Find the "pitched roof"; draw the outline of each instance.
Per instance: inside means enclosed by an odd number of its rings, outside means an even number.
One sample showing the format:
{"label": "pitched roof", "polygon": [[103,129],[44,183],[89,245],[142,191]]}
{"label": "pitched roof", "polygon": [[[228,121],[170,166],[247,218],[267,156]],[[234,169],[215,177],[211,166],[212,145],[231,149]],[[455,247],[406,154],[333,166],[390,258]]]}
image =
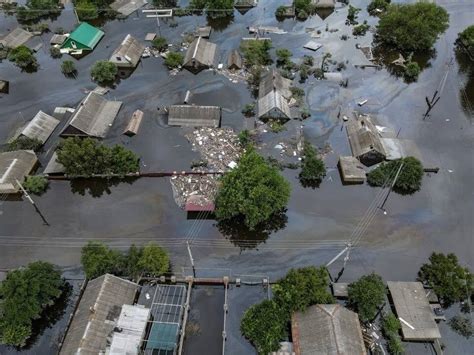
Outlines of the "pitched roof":
{"label": "pitched roof", "polygon": [[110,59],[111,62],[121,63],[116,61],[116,57],[120,57],[125,59],[131,66],[136,66],[140,60],[145,48],[138,40],[129,34],[128,34],[119,46],[113,53]]}
{"label": "pitched roof", "polygon": [[343,182],[350,183],[362,183],[366,177],[366,173],[363,166],[357,158],[350,156],[339,156],[339,166]]}
{"label": "pitched roof", "polygon": [[16,193],[20,190],[16,180],[23,182],[24,178],[31,173],[37,162],[36,154],[31,150],[17,150],[19,151],[4,152],[0,154],[0,193]]}
{"label": "pitched roof", "polygon": [[187,51],[185,57],[184,62],[184,66],[197,69],[200,67],[211,67],[214,65],[216,54],[217,49],[217,45],[208,41],[202,37],[198,37],[192,42]]}
{"label": "pitched roof", "polygon": [[357,314],[338,304],[330,304],[326,305],[316,305],[309,307],[305,312],[297,312],[293,314],[291,323],[294,348],[296,355],[342,355],[365,355],[366,351]]}
{"label": "pitched roof", "polygon": [[381,137],[377,129],[368,116],[360,116],[357,118],[349,121],[346,127],[348,137],[353,156],[355,157],[359,157],[374,150],[383,155],[386,155],[384,147],[381,141]]}
{"label": "pitched roof", "polygon": [[204,127],[219,127],[221,118],[221,108],[216,106],[179,105],[174,105],[169,107],[168,125],[175,126]]}
{"label": "pitched roof", "polygon": [[243,67],[243,63],[242,58],[240,54],[237,50],[232,50],[229,55],[228,58],[228,67],[230,68],[232,67],[240,69]]}
{"label": "pitched roof", "polygon": [[60,174],[65,172],[65,167],[57,161],[57,154],[58,153],[54,152],[51,157],[44,170],[43,169],[43,174],[51,175],[54,174]]}
{"label": "pitched roof", "polygon": [[67,35],[61,34],[53,34],[52,38],[50,40],[50,44],[55,45],[59,45],[63,44],[68,37]]}
{"label": "pitched roof", "polygon": [[268,114],[271,110],[276,109],[280,111],[285,118],[291,118],[291,114],[290,109],[286,100],[281,94],[278,90],[271,90],[267,95],[263,97],[258,99],[258,118],[262,117]]}
{"label": "pitched roof", "polygon": [[107,339],[111,334],[120,315],[121,309],[124,304],[133,304],[134,298],[139,285],[109,274],[105,274],[93,280],[89,281],[76,310],[60,351],[63,355],[80,354],[95,355],[101,352],[105,353],[107,343]]}
{"label": "pitched roof", "polygon": [[[123,103],[119,101],[108,101],[101,95],[91,91],[84,100],[79,105],[75,112],[72,116],[68,125],[63,131],[61,135],[86,135],[100,138],[104,138],[112,125]],[[83,133],[73,134],[69,134],[69,126],[73,127]]]}
{"label": "pitched roof", "polygon": [[387,282],[388,287],[394,304],[396,313],[400,320],[402,333],[405,340],[432,340],[442,338],[438,327],[435,321],[433,312],[428,300],[425,289],[420,282]]}
{"label": "pitched roof", "polygon": [[259,98],[266,96],[270,91],[276,90],[280,91],[280,94],[287,99],[291,98],[291,93],[290,88],[292,81],[283,77],[277,70],[272,69],[266,73],[261,79],[259,86]]}
{"label": "pitched roof", "polygon": [[21,135],[25,136],[32,139],[38,139],[44,144],[49,137],[57,126],[60,121],[53,117],[47,114],[40,110],[34,117],[25,127],[21,132]]}
{"label": "pitched roof", "polygon": [[25,30],[20,27],[17,27],[10,32],[1,39],[0,40],[0,44],[6,47],[11,48],[15,48],[25,44],[25,43],[33,37],[33,34]]}
{"label": "pitched roof", "polygon": [[[70,34],[69,39],[78,42],[91,49],[95,48],[95,47],[103,36],[104,36],[104,32],[97,28],[90,25],[86,22],[83,22]],[[62,46],[69,42],[65,41]]]}
{"label": "pitched roof", "polygon": [[125,16],[128,16],[148,3],[146,0],[117,0],[110,4],[111,8]]}

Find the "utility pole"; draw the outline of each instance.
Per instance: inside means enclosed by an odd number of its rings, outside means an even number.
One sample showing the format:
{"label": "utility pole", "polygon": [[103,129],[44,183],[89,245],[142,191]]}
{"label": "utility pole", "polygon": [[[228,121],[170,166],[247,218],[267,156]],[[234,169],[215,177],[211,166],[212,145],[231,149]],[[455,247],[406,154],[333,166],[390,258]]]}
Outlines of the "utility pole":
{"label": "utility pole", "polygon": [[45,218],[39,209],[34,201],[28,193],[24,188],[20,182],[16,179],[15,179],[17,183],[27,200],[32,204],[35,209],[35,211],[39,214],[43,221],[44,225],[50,226],[50,225]]}
{"label": "utility pole", "polygon": [[386,196],[382,204],[379,208],[383,211],[384,215],[388,214],[387,213],[384,207],[385,204],[398,178],[404,164],[405,163],[402,163],[399,168],[394,179]]}
{"label": "utility pole", "polygon": [[187,249],[191,263],[193,272],[193,276],[195,279],[196,275],[196,271],[195,268],[194,261],[191,250],[190,246],[188,241],[186,241]]}

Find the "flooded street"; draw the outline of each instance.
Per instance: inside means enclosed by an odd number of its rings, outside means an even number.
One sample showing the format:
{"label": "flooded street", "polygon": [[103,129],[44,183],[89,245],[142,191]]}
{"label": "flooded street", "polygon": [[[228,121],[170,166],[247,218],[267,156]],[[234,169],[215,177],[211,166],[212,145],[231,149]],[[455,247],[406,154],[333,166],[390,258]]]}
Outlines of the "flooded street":
{"label": "flooded street", "polygon": [[[226,27],[212,32],[210,40],[219,46],[219,63],[226,63],[228,53],[239,46],[242,37],[248,37],[248,26],[278,26],[288,34],[270,34],[274,48],[284,47],[293,52],[293,62],[306,54],[320,58],[325,51],[331,52],[334,61],[347,63],[342,75],[350,80],[346,89],[333,82],[309,78],[305,84],[293,83],[305,89],[307,105],[312,116],[303,122],[304,137],[322,149],[328,142],[333,150],[325,158],[328,174],[318,189],[303,188],[297,179],[298,171],[286,169],[283,174],[291,183],[292,191],[282,228],[275,232],[253,237],[260,238],[250,249],[247,243],[238,243],[245,237],[224,235],[213,220],[198,222],[186,219],[186,213],[176,205],[168,178],[142,178],[126,183],[71,183],[67,181],[52,181],[46,194],[34,198],[49,225],[44,225],[40,217],[26,200],[0,200],[0,269],[14,268],[35,260],[46,260],[64,267],[78,266],[81,248],[89,240],[102,240],[112,247],[126,249],[133,243],[141,245],[153,239],[170,251],[174,270],[190,267],[185,240],[190,239],[197,270],[227,268],[234,274],[264,274],[273,279],[283,276],[290,267],[325,264],[341,250],[379,191],[366,185],[342,186],[337,167],[338,155],[350,155],[350,149],[339,111],[346,112],[356,109],[376,115],[382,123],[416,145],[425,167],[440,167],[439,174],[424,175],[422,189],[413,195],[403,196],[393,193],[385,205],[387,216],[379,210],[351,257],[340,281],[351,281],[365,273],[375,271],[388,280],[413,280],[420,266],[433,251],[454,252],[463,264],[474,270],[474,198],[472,184],[474,177],[474,142],[473,113],[467,110],[474,105],[474,69],[464,71],[456,61],[449,67],[457,34],[474,21],[474,3],[470,0],[440,0],[436,2],[450,13],[450,27],[435,44],[436,53],[415,83],[407,84],[384,69],[354,67],[369,62],[355,44],[370,45],[373,34],[341,41],[341,35],[351,33],[351,28],[344,25],[348,9],[340,7],[325,20],[315,16],[302,23],[294,20],[276,21],[274,11],[282,2],[261,0],[257,7],[242,15],[236,11],[232,22]],[[179,171],[189,169],[191,162],[200,158],[183,135],[185,130],[167,126],[166,119],[156,108],[183,102],[187,89],[192,92],[191,103],[223,106],[222,126],[241,130],[246,125],[241,108],[254,100],[245,82],[234,83],[219,73],[207,70],[195,75],[185,70],[171,77],[161,58],[144,58],[130,77],[121,81],[105,96],[110,100],[123,100],[123,105],[104,143],[121,144],[141,156],[141,171]],[[10,94],[0,94],[0,140],[4,142],[40,109],[51,114],[56,106],[75,106],[95,85],[90,78],[90,68],[96,60],[107,59],[128,33],[143,41],[147,32],[157,32],[156,22],[140,13],[125,20],[108,21],[102,28],[106,34],[92,53],[75,62],[78,72],[77,79],[66,78],[60,72],[61,59],[52,59],[49,54],[50,32],[40,36],[45,46],[36,54],[40,67],[37,73],[23,73],[7,59],[0,63],[0,79],[10,80]],[[207,23],[205,15],[174,18],[178,26],[174,28],[162,22],[161,33],[172,44],[180,43],[181,35]],[[137,109],[144,111],[144,119],[138,135],[132,138],[121,135],[130,116]],[[440,99],[429,118],[422,120],[426,109],[425,96],[431,97],[445,75],[449,71]],[[316,53],[301,47],[311,39],[305,28],[321,29],[321,38],[315,39],[324,46]],[[450,336],[443,340],[447,346],[445,354],[461,354],[468,341]],[[67,7],[51,28],[61,26],[68,30],[74,28],[74,15]],[[39,159],[42,165],[46,165],[59,138],[57,128]],[[2,15],[0,19],[0,34],[15,27],[15,18]],[[238,343],[238,317],[234,314],[235,321],[228,332],[231,341]],[[355,0],[350,3],[363,8],[358,21],[366,18],[366,1]],[[342,258],[330,268],[335,275],[342,266]],[[241,344],[231,348],[244,352],[253,350]],[[267,132],[261,139],[272,141],[274,133]],[[216,339],[221,340],[220,329],[215,328]],[[259,303],[262,294],[250,297]],[[357,102],[368,99],[364,106],[358,107]],[[369,25],[376,22],[375,17],[368,17]],[[326,24],[337,32],[325,31]],[[218,291],[213,297],[221,299]]]}

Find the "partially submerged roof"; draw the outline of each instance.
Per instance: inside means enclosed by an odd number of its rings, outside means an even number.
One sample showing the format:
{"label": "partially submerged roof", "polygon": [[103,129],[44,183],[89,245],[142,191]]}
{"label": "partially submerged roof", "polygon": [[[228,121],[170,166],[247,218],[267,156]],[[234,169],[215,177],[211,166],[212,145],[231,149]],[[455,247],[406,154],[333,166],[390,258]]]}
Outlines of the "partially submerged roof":
{"label": "partially submerged roof", "polygon": [[62,44],[61,48],[74,48],[73,41],[79,49],[79,47],[77,44],[80,44],[86,48],[86,49],[93,50],[100,40],[104,35],[104,32],[97,28],[92,26],[86,22],[82,22],[70,35],[66,41]]}
{"label": "partially submerged roof", "polygon": [[43,172],[43,174],[49,175],[62,174],[65,172],[65,167],[57,161],[57,154],[55,151],[52,155]]}
{"label": "partially submerged roof", "polygon": [[312,0],[311,3],[316,9],[321,8],[334,8],[336,4],[336,0]]}
{"label": "partially submerged roof", "polygon": [[104,138],[112,125],[123,103],[119,101],[111,101],[107,100],[101,95],[91,91],[84,100],[79,105],[75,112],[72,116],[69,123],[65,128],[61,134],[63,136],[88,136],[100,138]]}
{"label": "partially submerged roof", "polygon": [[129,34],[124,38],[124,39],[117,49],[115,50],[109,60],[113,62],[119,66],[123,63],[133,67],[137,66],[145,49],[145,46],[141,44],[138,40]]}
{"label": "partially submerged roof", "polygon": [[434,315],[422,283],[418,282],[389,282],[387,283],[395,308],[396,314],[400,320],[402,333],[405,340],[422,341],[440,339],[441,335],[434,319]]}
{"label": "partially submerged roof", "polygon": [[259,86],[259,99],[265,96],[269,93],[274,90],[278,90],[283,97],[288,99],[292,96],[290,89],[292,81],[283,77],[276,69],[272,69],[262,76]]}
{"label": "partially submerged roof", "polygon": [[0,193],[17,193],[20,189],[16,180],[23,182],[24,178],[29,175],[34,168],[37,162],[36,154],[31,150],[17,150],[19,151],[4,152],[0,153]]}
{"label": "partially submerged roof", "polygon": [[60,121],[53,117],[47,114],[40,110],[34,117],[25,127],[21,132],[21,135],[25,136],[31,139],[38,139],[44,144],[49,137],[57,126]]}
{"label": "partially submerged roof", "polygon": [[316,51],[322,47],[323,45],[320,43],[313,41],[308,41],[303,47],[310,50],[315,51]]}
{"label": "partially submerged roof", "polygon": [[168,125],[175,126],[202,127],[219,127],[221,118],[221,108],[216,106],[179,105],[174,105],[169,107]]}
{"label": "partially submerged roof", "polygon": [[201,27],[198,27],[196,33],[196,37],[198,37],[209,38],[211,33],[211,26],[205,26]]}
{"label": "partially submerged roof", "polygon": [[10,48],[15,48],[25,44],[27,42],[33,37],[33,34],[25,30],[20,27],[17,27],[14,29],[6,35],[1,39],[0,40],[0,45]]}
{"label": "partially submerged roof", "polygon": [[334,355],[344,354],[357,355],[367,354],[366,353],[358,316],[357,314],[338,304],[329,304],[327,305],[315,305],[310,307],[303,312],[297,312],[293,314],[291,324],[294,349],[296,355],[313,355],[317,354]]}
{"label": "partially submerged roof", "polygon": [[357,314],[338,304],[328,304],[326,305],[315,305],[310,307],[303,312],[297,312],[293,314],[291,324],[294,349],[296,355],[313,355],[317,354],[334,355],[344,354],[359,355],[367,354],[366,353],[358,316]]}
{"label": "partially submerged roof", "polygon": [[61,348],[60,353],[65,355],[78,354],[97,354],[101,352],[105,353],[107,343],[107,339],[113,330],[120,315],[123,304],[133,304],[136,292],[140,286],[134,283],[109,274],[106,274],[93,280],[89,281],[77,307]]}
{"label": "partially submerged roof", "polygon": [[200,211],[213,212],[215,209],[215,203],[205,196],[201,195],[190,195],[187,200],[185,207],[185,211],[190,212],[202,212]]}
{"label": "partially submerged roof", "polygon": [[148,3],[146,0],[117,0],[110,4],[111,8],[125,16],[128,16]]}
{"label": "partially submerged roof", "polygon": [[187,51],[185,57],[183,66],[187,68],[192,71],[198,71],[205,68],[214,66],[217,48],[217,45],[208,41],[201,37],[198,37],[192,42]]}
{"label": "partially submerged roof", "polygon": [[232,50],[229,55],[228,58],[228,68],[231,69],[241,69],[243,66],[243,62],[242,57],[239,52],[238,50]]}
{"label": "partially submerged roof", "polygon": [[368,116],[360,116],[349,121],[346,128],[351,149],[354,157],[360,157],[371,152],[376,152],[385,157],[386,153],[382,143],[380,134],[377,129]]}
{"label": "partially submerged roof", "polygon": [[366,173],[363,165],[357,158],[350,156],[340,156],[339,161],[339,166],[341,174],[341,178],[343,182],[348,183],[363,183],[366,177]]}
{"label": "partially submerged roof", "polygon": [[130,136],[137,134],[137,133],[142,121],[144,113],[140,110],[136,110],[132,115],[132,116],[126,128],[123,133]]}
{"label": "partially submerged roof", "polygon": [[266,95],[258,100],[258,118],[263,117],[272,114],[273,117],[276,110],[278,112],[281,114],[278,116],[290,119],[291,115],[290,109],[286,99],[281,95],[279,91],[273,90]]}
{"label": "partially submerged roof", "polygon": [[50,40],[50,44],[55,45],[60,45],[64,43],[64,42],[68,37],[67,35],[55,34],[54,34]]}

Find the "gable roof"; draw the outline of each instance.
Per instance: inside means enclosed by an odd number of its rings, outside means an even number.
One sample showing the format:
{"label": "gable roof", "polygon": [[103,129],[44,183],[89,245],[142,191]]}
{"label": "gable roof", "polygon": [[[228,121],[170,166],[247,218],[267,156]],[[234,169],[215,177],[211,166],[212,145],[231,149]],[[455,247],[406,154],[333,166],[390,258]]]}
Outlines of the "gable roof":
{"label": "gable roof", "polygon": [[146,0],[117,0],[110,4],[111,8],[125,16],[128,16],[148,3]]}
{"label": "gable roof", "polygon": [[20,189],[16,181],[17,180],[23,182],[24,178],[31,173],[37,162],[36,154],[31,150],[20,150],[16,151],[6,152],[0,153],[0,193],[17,193]]}
{"label": "gable roof", "polygon": [[138,40],[129,34],[128,34],[119,46],[113,53],[109,61],[115,62],[115,57],[121,57],[125,59],[131,66],[136,66],[140,60],[145,48]]}
{"label": "gable roof", "polygon": [[271,110],[276,109],[280,111],[282,115],[288,118],[291,118],[291,114],[290,109],[286,100],[281,94],[278,90],[271,90],[265,97],[259,98],[258,103],[258,118],[262,117],[268,114]]}
{"label": "gable roof", "polygon": [[382,155],[386,155],[384,147],[381,141],[381,137],[377,129],[368,116],[359,116],[359,117],[349,121],[346,127],[348,137],[353,156],[358,157],[375,150]]}
{"label": "gable roof", "polygon": [[28,41],[33,37],[33,34],[25,30],[20,27],[17,27],[14,29],[6,35],[1,39],[0,40],[0,44],[4,46],[5,47],[11,48],[15,48],[25,44]]}
{"label": "gable roof", "polygon": [[44,144],[49,137],[57,126],[60,121],[53,117],[47,114],[40,110],[34,117],[25,127],[21,132],[21,135],[25,136],[32,139],[38,139]]}
{"label": "gable roof", "polygon": [[80,43],[85,46],[91,49],[92,51],[95,47],[103,36],[104,36],[104,32],[97,28],[90,25],[86,22],[82,22],[70,35],[68,39],[63,43],[62,47],[66,46],[70,41],[74,41]]}
{"label": "gable roof", "polygon": [[259,88],[259,98],[266,96],[270,92],[274,90],[278,90],[282,96],[288,99],[292,96],[290,88],[292,81],[283,77],[276,69],[272,69],[264,74],[260,81]]}
{"label": "gable roof", "polygon": [[185,57],[184,62],[184,66],[189,67],[194,67],[196,68],[200,66],[209,67],[214,65],[217,48],[216,44],[212,43],[201,37],[198,37],[192,42],[187,51]]}
{"label": "gable roof", "polygon": [[310,307],[303,312],[297,312],[292,315],[291,325],[294,348],[296,355],[315,355],[319,354],[330,355],[365,355],[366,351],[357,314],[338,304],[328,304],[324,305],[315,305]]}
{"label": "gable roof", "polygon": [[[61,135],[65,136],[72,135],[85,135],[100,138],[104,138],[112,125],[123,103],[119,101],[108,101],[101,95],[91,91],[80,104],[70,119],[69,123],[63,131]],[[73,127],[81,132],[76,134],[70,133],[69,126]]]}
{"label": "gable roof", "polygon": [[95,355],[101,352],[105,353],[107,343],[107,339],[111,334],[120,315],[121,309],[124,304],[133,304],[136,292],[140,286],[134,283],[109,274],[105,274],[88,282],[78,306],[75,312],[61,348],[60,353],[65,355],[80,354]]}
{"label": "gable roof", "polygon": [[219,127],[221,118],[221,108],[216,106],[179,105],[174,105],[169,107],[168,125],[175,126],[202,127]]}
{"label": "gable roof", "polygon": [[230,68],[235,67],[233,68],[241,69],[243,66],[243,62],[242,58],[240,54],[237,49],[236,51],[235,49],[231,51],[228,57],[228,67]]}

